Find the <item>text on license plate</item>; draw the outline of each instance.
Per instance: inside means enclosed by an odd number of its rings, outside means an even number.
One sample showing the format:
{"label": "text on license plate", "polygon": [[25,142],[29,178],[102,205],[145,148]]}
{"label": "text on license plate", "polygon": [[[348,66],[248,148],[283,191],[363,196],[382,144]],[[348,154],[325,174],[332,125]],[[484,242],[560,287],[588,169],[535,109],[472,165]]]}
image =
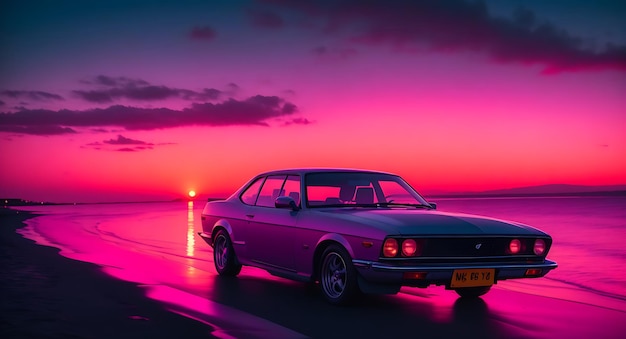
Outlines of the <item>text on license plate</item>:
{"label": "text on license plate", "polygon": [[450,286],[453,288],[460,287],[492,286],[494,282],[495,269],[462,269],[460,270],[454,270]]}

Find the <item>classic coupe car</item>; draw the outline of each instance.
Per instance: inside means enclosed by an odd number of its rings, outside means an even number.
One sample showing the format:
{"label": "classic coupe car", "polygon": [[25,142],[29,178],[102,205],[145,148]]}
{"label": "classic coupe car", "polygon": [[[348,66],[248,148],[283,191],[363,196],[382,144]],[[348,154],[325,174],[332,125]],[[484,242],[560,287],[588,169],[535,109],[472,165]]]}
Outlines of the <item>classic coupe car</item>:
{"label": "classic coupe car", "polygon": [[493,284],[506,279],[543,277],[558,264],[545,258],[553,241],[548,234],[526,225],[478,216],[437,211],[435,203],[428,202],[402,178],[390,173],[350,169],[289,169],[262,173],[253,178],[227,199],[207,202],[202,213],[202,232],[198,233],[213,249],[215,269],[219,275],[237,276],[244,265],[258,267],[278,277],[318,284],[325,299],[332,304],[347,304],[360,294],[396,294],[402,286],[426,287],[430,285],[442,285],[457,292],[461,297],[478,297],[488,292]]}

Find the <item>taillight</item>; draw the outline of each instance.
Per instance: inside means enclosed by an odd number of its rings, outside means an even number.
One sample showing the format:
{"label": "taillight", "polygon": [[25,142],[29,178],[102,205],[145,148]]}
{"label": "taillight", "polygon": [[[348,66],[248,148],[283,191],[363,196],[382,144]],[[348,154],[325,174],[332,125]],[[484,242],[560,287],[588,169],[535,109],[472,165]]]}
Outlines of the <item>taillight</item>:
{"label": "taillight", "polygon": [[534,245],[533,251],[535,254],[540,256],[540,255],[544,254],[544,253],[546,249],[546,244],[545,240],[541,239],[536,239]]}
{"label": "taillight", "polygon": [[405,239],[402,243],[402,254],[407,257],[414,256],[417,250],[417,244],[415,240],[411,239]]}
{"label": "taillight", "polygon": [[398,244],[397,240],[392,238],[387,238],[389,239],[386,239],[383,245],[383,255],[386,257],[394,257],[397,255],[398,251]]}
{"label": "taillight", "polygon": [[518,239],[513,239],[510,241],[509,248],[509,252],[512,254],[516,254],[520,252],[521,250],[521,241]]}

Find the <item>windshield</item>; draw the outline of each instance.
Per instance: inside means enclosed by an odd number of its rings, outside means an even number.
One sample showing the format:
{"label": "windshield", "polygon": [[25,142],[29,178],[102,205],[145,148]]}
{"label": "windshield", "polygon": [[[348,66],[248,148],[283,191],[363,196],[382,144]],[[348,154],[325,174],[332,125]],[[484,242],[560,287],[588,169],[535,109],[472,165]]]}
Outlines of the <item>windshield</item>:
{"label": "windshield", "polygon": [[305,176],[306,201],[307,207],[335,207],[384,206],[429,206],[427,202],[401,178],[395,175],[372,173],[350,172],[338,172],[334,173],[312,173]]}

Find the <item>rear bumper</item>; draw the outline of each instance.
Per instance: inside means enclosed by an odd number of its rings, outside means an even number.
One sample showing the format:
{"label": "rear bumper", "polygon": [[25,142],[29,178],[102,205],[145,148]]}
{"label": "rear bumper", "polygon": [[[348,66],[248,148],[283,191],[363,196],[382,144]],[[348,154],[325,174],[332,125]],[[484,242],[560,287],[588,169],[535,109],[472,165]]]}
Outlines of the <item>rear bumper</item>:
{"label": "rear bumper", "polygon": [[[429,285],[444,285],[449,286],[454,271],[464,269],[495,269],[495,282],[500,280],[526,278],[532,278],[545,276],[548,272],[558,267],[556,262],[547,259],[540,263],[532,263],[528,264],[518,263],[505,263],[501,264],[493,263],[474,263],[470,264],[430,265],[400,266],[377,262],[358,260],[353,260],[353,264],[361,276],[361,278],[370,283],[391,284],[403,286],[416,286],[425,287]],[[405,279],[405,273],[425,273],[425,277],[418,279]],[[541,270],[533,275],[527,275],[527,270]]]}
{"label": "rear bumper", "polygon": [[198,234],[208,245],[212,246],[213,244],[211,236],[211,234],[203,232],[198,232]]}

